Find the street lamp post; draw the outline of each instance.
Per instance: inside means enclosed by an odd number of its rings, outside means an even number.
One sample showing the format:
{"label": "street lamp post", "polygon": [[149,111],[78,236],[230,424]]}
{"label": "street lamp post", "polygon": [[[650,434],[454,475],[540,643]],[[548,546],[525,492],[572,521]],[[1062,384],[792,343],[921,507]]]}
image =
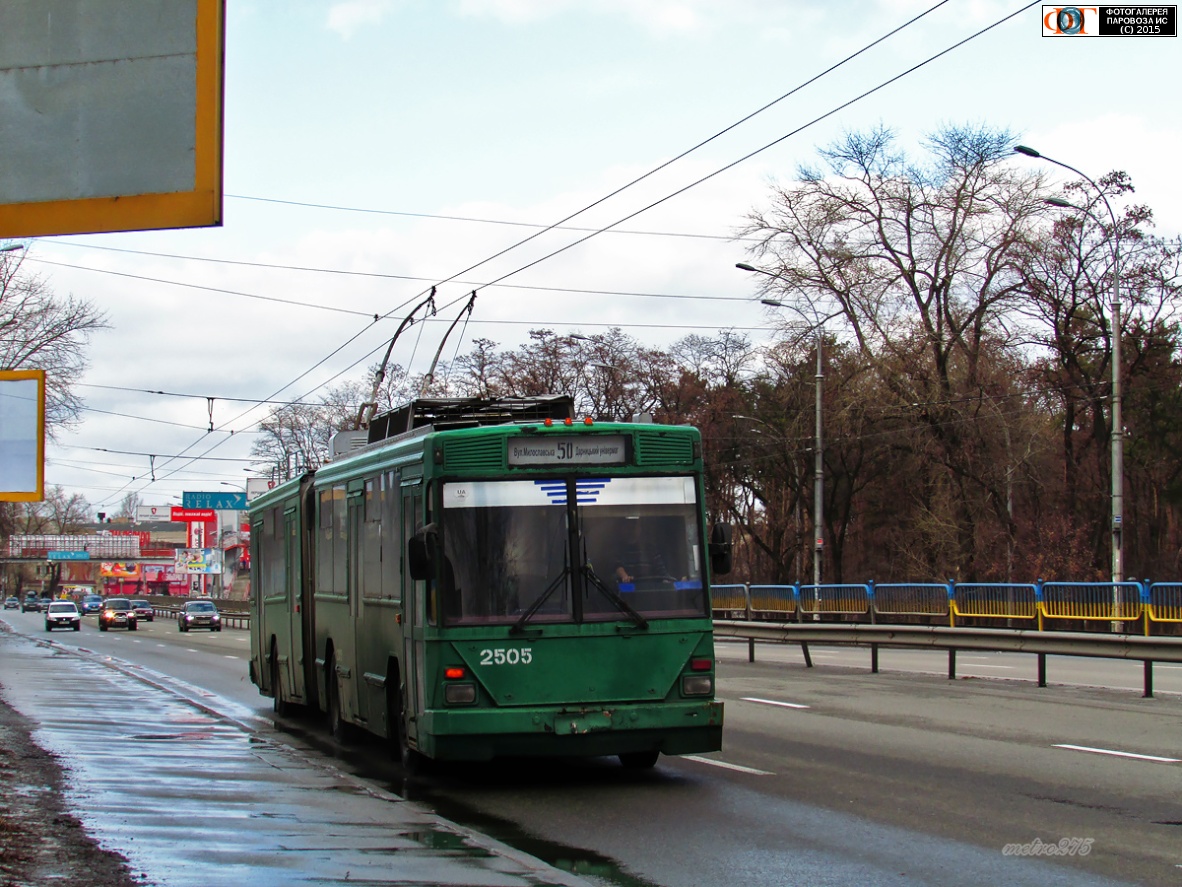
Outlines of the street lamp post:
{"label": "street lamp post", "polygon": [[[814,490],[814,542],[813,583],[815,587],[821,585],[824,541],[824,479],[822,406],[823,400],[823,358],[822,354],[823,332],[823,321],[814,317],[812,321],[795,306],[773,299],[762,299],[762,303],[771,307],[788,308],[795,311],[811,325],[815,333],[816,353],[815,401]],[[780,278],[779,274],[744,263],[737,263],[736,267],[742,270],[763,274],[772,278]]]}
{"label": "street lamp post", "polygon": [[[1113,257],[1113,283],[1111,297],[1112,328],[1111,409],[1112,428],[1111,434],[1112,582],[1117,583],[1123,580],[1123,438],[1121,370],[1120,242],[1119,229],[1115,215],[1103,190],[1085,173],[1065,163],[1053,159],[1027,146],[1018,145],[1013,150],[1025,156],[1044,160],[1079,175],[1091,184],[1106,207],[1112,225]],[[1088,215],[1100,224],[1090,211],[1056,198],[1047,198],[1051,205],[1076,209]]]}

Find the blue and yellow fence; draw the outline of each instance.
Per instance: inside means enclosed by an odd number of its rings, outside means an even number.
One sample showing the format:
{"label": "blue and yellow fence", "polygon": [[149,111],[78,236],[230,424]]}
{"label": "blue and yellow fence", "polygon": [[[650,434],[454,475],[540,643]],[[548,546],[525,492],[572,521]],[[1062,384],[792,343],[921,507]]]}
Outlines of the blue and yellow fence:
{"label": "blue and yellow fence", "polygon": [[[948,626],[983,624],[982,620],[1005,620],[1011,625],[1016,621],[1043,630],[1058,622],[1077,630],[1101,630],[1099,623],[1119,624],[1125,630],[1133,627],[1130,623],[1140,623],[1145,636],[1152,634],[1154,624],[1182,623],[1182,582],[1065,582],[1041,581],[1033,583],[882,583],[815,585],[718,585],[713,587],[713,608],[717,618],[757,621],[802,621],[824,618],[881,623],[947,622]],[[1176,633],[1160,626],[1156,633]]]}

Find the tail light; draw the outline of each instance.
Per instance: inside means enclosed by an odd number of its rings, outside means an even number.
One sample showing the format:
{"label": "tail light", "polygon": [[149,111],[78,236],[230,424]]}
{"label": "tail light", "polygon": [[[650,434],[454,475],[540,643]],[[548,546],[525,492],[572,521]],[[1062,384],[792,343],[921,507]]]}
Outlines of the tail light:
{"label": "tail light", "polygon": [[710,696],[714,693],[713,660],[708,658],[692,658],[689,664],[690,674],[683,675],[681,685],[682,696]]}
{"label": "tail light", "polygon": [[465,705],[474,703],[476,699],[476,685],[470,681],[458,682],[467,676],[466,668],[459,666],[449,666],[444,668],[444,677],[448,682],[444,689],[444,698],[446,703],[450,705]]}

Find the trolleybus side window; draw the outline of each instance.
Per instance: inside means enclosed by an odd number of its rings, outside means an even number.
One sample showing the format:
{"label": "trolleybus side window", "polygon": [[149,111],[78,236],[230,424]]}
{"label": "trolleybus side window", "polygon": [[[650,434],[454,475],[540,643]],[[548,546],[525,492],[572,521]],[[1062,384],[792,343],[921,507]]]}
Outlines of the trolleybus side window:
{"label": "trolleybus side window", "polygon": [[347,507],[346,488],[342,485],[334,487],[332,492],[333,514],[333,578],[332,589],[336,594],[347,594],[348,542]]}
{"label": "trolleybus side window", "polygon": [[323,490],[319,493],[317,505],[318,528],[316,539],[316,592],[321,593],[332,591],[333,578],[333,540],[334,536],[333,517],[333,502],[331,490]]}
{"label": "trolleybus side window", "polygon": [[273,507],[264,513],[263,537],[264,556],[272,566],[263,580],[263,593],[268,596],[283,596],[286,591],[285,560],[282,556],[284,539],[282,521],[279,507]]}
{"label": "trolleybus side window", "polygon": [[382,568],[382,597],[395,601],[402,601],[402,529],[399,517],[401,503],[398,477],[395,472],[385,472],[381,479],[382,490],[380,534],[380,560]]}
{"label": "trolleybus side window", "polygon": [[346,594],[347,548],[346,516],[346,491],[344,486],[336,486],[331,489],[322,490],[319,495],[318,508],[319,513],[317,543],[317,592],[322,593],[333,593],[342,595]]}
{"label": "trolleybus side window", "polygon": [[383,581],[381,555],[381,521],[382,517],[381,500],[382,492],[379,477],[367,478],[364,487],[364,509],[361,544],[363,565],[362,595],[369,600],[383,597]]}

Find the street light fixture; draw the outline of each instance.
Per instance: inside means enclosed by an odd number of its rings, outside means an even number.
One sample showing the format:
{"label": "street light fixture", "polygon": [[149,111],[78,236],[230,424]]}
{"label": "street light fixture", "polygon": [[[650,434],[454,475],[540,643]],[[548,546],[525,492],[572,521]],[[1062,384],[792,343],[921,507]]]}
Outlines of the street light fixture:
{"label": "street light fixture", "polygon": [[[823,319],[819,320],[815,317],[811,321],[798,307],[776,299],[766,298],[760,302],[770,307],[788,308],[797,312],[812,327],[816,338],[815,411],[814,482],[814,543],[813,584],[818,587],[821,583],[821,570],[824,542],[824,507],[823,502],[824,488],[823,439],[822,408],[823,398],[823,358],[822,354],[823,332]],[[757,273],[776,279],[782,279],[780,274],[756,267],[746,263],[737,263],[736,267],[741,270]]]}
{"label": "street light fixture", "polygon": [[[1036,159],[1041,159],[1066,169],[1082,177],[1093,187],[1106,208],[1112,225],[1113,259],[1113,281],[1110,306],[1112,314],[1112,428],[1111,432],[1112,582],[1117,583],[1123,580],[1122,536],[1123,532],[1123,444],[1121,379],[1120,232],[1114,212],[1104,192],[1089,176],[1072,166],[1049,157],[1028,146],[1019,145],[1014,147],[1014,152]],[[1052,206],[1075,209],[1086,214],[1103,227],[1103,225],[1088,209],[1076,206],[1065,200],[1052,197],[1044,201]]]}

